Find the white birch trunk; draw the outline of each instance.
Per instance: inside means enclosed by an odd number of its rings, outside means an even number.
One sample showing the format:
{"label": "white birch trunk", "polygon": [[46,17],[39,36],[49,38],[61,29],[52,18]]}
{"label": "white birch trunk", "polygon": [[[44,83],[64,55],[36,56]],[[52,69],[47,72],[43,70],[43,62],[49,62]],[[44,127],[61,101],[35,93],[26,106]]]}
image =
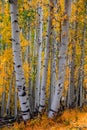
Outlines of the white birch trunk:
{"label": "white birch trunk", "polygon": [[56,57],[57,59],[56,54],[56,50],[57,50],[56,46],[56,42],[57,41],[53,40],[52,47],[53,48],[52,51],[52,59],[51,72],[51,90],[50,94],[51,92],[50,96],[51,94],[50,98],[52,98],[50,100],[52,104],[52,100],[55,92],[56,78]]}
{"label": "white birch trunk", "polygon": [[[56,76],[56,57],[57,59],[56,55],[57,47],[56,34],[55,30],[53,25],[51,26],[52,30],[51,33],[52,31],[52,36],[51,43],[52,41],[51,46],[51,51],[50,49],[51,53],[51,62],[50,60],[51,64],[50,62],[51,66],[51,74],[50,81],[51,79],[50,84],[50,90],[49,103],[49,108],[50,106],[53,98],[54,92],[55,94],[55,90]],[[56,8],[57,1],[55,0],[50,0],[51,4],[51,8],[50,6],[51,10],[51,19],[53,22],[54,16],[55,15],[53,14],[58,13],[54,11],[54,8]]]}
{"label": "white birch trunk", "polygon": [[49,15],[48,20],[47,32],[46,39],[46,45],[44,59],[43,69],[42,76],[41,86],[40,97],[39,109],[39,113],[40,112],[44,111],[45,107],[45,103],[46,91],[46,81],[47,77],[48,63],[50,48],[50,41],[51,27],[51,19]]}
{"label": "white birch trunk", "polygon": [[38,21],[39,19],[38,25],[39,23],[38,28],[38,46],[37,44],[38,48],[38,57],[37,70],[36,84],[35,93],[35,108],[37,111],[39,107],[40,93],[40,89],[41,75],[40,77],[41,71],[41,61],[42,47],[42,35],[43,21],[43,11],[41,6],[39,6],[38,9]]}
{"label": "white birch trunk", "polygon": [[[29,88],[27,89],[29,89],[28,93],[29,99],[29,104],[30,112],[32,112],[32,105],[33,107],[32,102],[32,90],[33,84],[32,77],[31,77],[33,69],[31,69],[31,70],[29,74]],[[30,57],[29,55],[28,59],[29,67],[32,68],[32,59],[31,60],[32,56],[32,49],[31,44],[28,49]],[[28,40],[31,41],[31,28],[29,28]]]}
{"label": "white birch trunk", "polygon": [[11,21],[12,29],[12,46],[13,50],[14,62],[14,66],[16,78],[16,83],[18,91],[18,95],[20,103],[22,114],[24,120],[28,120],[30,117],[29,108],[27,100],[26,92],[25,87],[25,80],[23,71],[22,66],[22,61],[21,54],[20,43],[19,32],[18,17],[18,11],[17,7],[18,9],[17,4],[18,0],[12,1],[14,0],[9,0],[10,4]]}
{"label": "white birch trunk", "polygon": [[[55,87],[56,83],[55,85],[56,81],[56,62],[57,56],[56,58],[57,44],[56,37],[56,33],[52,24],[52,45],[51,54],[52,52],[51,57],[52,55],[51,60],[52,58],[51,63],[51,83],[50,90],[51,88],[50,93],[50,105],[52,102],[53,96],[55,92]],[[52,10],[51,13],[52,11],[52,17],[51,15],[52,19],[52,21],[55,13],[56,13],[53,9],[54,8],[56,7],[57,1],[55,0],[50,0],[53,6]]]}
{"label": "white birch trunk", "polygon": [[59,66],[58,75],[59,73],[58,77],[58,81],[55,87],[55,92],[51,106],[51,108],[48,114],[48,117],[51,118],[55,116],[56,116],[56,115],[58,111],[59,106],[60,108],[60,99],[62,95],[63,88],[65,75],[66,65],[66,55],[68,43],[69,28],[69,18],[71,11],[71,0],[65,0],[65,15],[67,15],[67,19],[66,17],[63,21],[62,29],[61,40],[61,46],[59,50]]}

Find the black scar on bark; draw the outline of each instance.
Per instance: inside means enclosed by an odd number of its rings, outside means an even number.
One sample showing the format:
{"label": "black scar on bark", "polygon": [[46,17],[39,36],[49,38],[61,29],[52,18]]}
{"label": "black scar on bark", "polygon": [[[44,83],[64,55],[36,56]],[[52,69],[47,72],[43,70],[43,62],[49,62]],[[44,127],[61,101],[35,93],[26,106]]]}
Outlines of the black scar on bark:
{"label": "black scar on bark", "polygon": [[25,102],[21,104],[26,104],[28,102]]}
{"label": "black scar on bark", "polygon": [[25,96],[26,94],[26,92],[23,92],[22,95],[19,96]]}
{"label": "black scar on bark", "polygon": [[18,88],[22,88],[21,84],[20,86],[19,84]]}
{"label": "black scar on bark", "polygon": [[25,86],[24,85],[23,90],[25,90]]}
{"label": "black scar on bark", "polygon": [[26,111],[21,111],[23,114],[30,111],[28,108]]}
{"label": "black scar on bark", "polygon": [[52,109],[48,110],[53,112],[54,113],[58,113]]}
{"label": "black scar on bark", "polygon": [[16,30],[16,32],[19,32],[19,30]]}
{"label": "black scar on bark", "polygon": [[40,104],[39,107],[40,107],[44,108],[45,106]]}
{"label": "black scar on bark", "polygon": [[16,20],[14,20],[13,23],[16,22],[14,23],[18,23],[18,21]]}
{"label": "black scar on bark", "polygon": [[16,46],[17,45],[20,43],[16,42]]}
{"label": "black scar on bark", "polygon": [[56,94],[59,95],[59,92]]}
{"label": "black scar on bark", "polygon": [[10,5],[11,4],[15,2],[13,0],[9,0]]}
{"label": "black scar on bark", "polygon": [[23,80],[25,78],[20,78]]}
{"label": "black scar on bark", "polygon": [[16,40],[12,38],[8,39],[11,41],[15,41]]}
{"label": "black scar on bark", "polygon": [[28,115],[25,113],[21,114],[24,115]]}
{"label": "black scar on bark", "polygon": [[17,66],[18,68],[22,66],[20,65]]}
{"label": "black scar on bark", "polygon": [[19,82],[19,80],[15,80],[18,82]]}
{"label": "black scar on bark", "polygon": [[61,84],[60,82],[58,86],[62,85]]}

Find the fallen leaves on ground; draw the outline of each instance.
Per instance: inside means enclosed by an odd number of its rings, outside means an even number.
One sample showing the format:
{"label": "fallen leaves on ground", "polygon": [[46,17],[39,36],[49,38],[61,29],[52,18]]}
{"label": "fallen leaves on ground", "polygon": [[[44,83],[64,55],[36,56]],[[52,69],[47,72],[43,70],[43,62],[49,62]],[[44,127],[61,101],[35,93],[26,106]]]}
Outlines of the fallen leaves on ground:
{"label": "fallen leaves on ground", "polygon": [[53,120],[52,119],[48,119],[46,115],[44,116],[41,117],[43,118],[38,117],[35,119],[30,120],[32,121],[28,121],[26,126],[25,127],[22,121],[18,126],[18,123],[15,123],[13,127],[7,127],[0,129],[1,130],[10,130],[8,129],[13,130],[87,130],[87,111],[84,111],[84,109],[81,111],[75,109],[73,110],[65,110],[62,114],[62,115]]}

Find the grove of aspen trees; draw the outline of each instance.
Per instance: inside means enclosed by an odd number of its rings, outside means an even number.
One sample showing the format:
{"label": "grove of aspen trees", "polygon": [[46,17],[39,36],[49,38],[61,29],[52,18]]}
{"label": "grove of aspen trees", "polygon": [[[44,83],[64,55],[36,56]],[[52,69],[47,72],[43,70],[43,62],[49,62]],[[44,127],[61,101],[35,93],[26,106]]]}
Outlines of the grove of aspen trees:
{"label": "grove of aspen trees", "polygon": [[[78,130],[87,130],[87,67],[87,0],[0,0],[0,126],[7,128],[3,128],[8,130],[7,125],[11,125],[14,124],[14,126],[10,126],[16,130]],[[70,120],[68,120],[70,112],[72,117],[74,117],[76,123],[81,117],[75,116],[78,112],[80,116],[84,113],[85,127],[81,126],[70,127],[70,129],[63,126],[66,125],[70,125]],[[19,123],[24,123],[23,125],[19,127]],[[43,128],[43,124],[47,124],[45,123],[50,122],[45,126]],[[58,123],[64,125],[62,126],[58,126],[57,127]],[[18,124],[18,129],[16,128]],[[1,130],[3,129],[0,127]]]}

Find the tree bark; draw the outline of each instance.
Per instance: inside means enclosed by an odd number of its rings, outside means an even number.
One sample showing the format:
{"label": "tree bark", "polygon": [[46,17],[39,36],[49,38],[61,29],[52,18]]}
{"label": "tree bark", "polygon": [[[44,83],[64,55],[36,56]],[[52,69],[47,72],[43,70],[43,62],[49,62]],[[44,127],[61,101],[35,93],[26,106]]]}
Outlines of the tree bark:
{"label": "tree bark", "polygon": [[47,28],[46,41],[46,45],[44,59],[43,69],[42,76],[41,86],[40,97],[39,111],[40,112],[42,113],[45,109],[45,102],[46,98],[45,100],[46,96],[46,82],[47,76],[48,66],[48,62],[50,50],[50,42],[51,28],[52,22],[51,17],[51,13],[50,16],[48,18],[48,24]]}
{"label": "tree bark", "polygon": [[[56,77],[56,65],[57,55],[56,57],[57,47],[56,34],[53,24],[51,28],[52,28],[52,41],[51,45],[52,43],[51,48],[52,48],[51,51],[51,77],[50,90],[50,95],[49,99],[50,101],[50,105],[51,105],[54,93],[55,93],[55,89]],[[57,1],[55,0],[50,0],[52,4],[53,7],[51,12],[51,16],[52,22],[54,18],[54,14],[58,12],[53,11],[55,10],[53,9],[56,8]]]}
{"label": "tree bark", "polygon": [[22,67],[22,61],[21,54],[20,43],[19,32],[18,17],[18,6],[17,4],[18,0],[9,0],[10,4],[11,21],[12,29],[12,45],[13,51],[14,63],[14,67],[16,78],[16,84],[18,92],[18,95],[20,103],[22,114],[23,118],[25,121],[29,119],[30,117],[29,108],[27,99],[26,92],[25,87],[26,89],[24,74]]}
{"label": "tree bark", "polygon": [[56,115],[58,111],[59,106],[60,108],[60,100],[61,98],[64,85],[64,81],[66,66],[66,55],[68,43],[69,27],[69,17],[71,13],[71,0],[65,0],[65,16],[66,16],[63,21],[62,29],[61,40],[61,45],[59,51],[59,63],[57,64],[59,64],[58,68],[59,66],[58,72],[59,76],[58,74],[58,81],[55,87],[55,92],[51,106],[51,108],[48,114],[49,119],[50,118],[54,118],[52,117],[56,116]]}
{"label": "tree bark", "polygon": [[84,2],[85,8],[84,18],[84,22],[82,32],[82,37],[80,45],[81,47],[81,52],[80,63],[80,67],[78,73],[78,80],[77,93],[76,98],[77,96],[76,101],[76,107],[80,106],[78,107],[82,108],[83,102],[83,88],[84,74],[84,63],[85,53],[84,49],[86,48],[84,48],[86,33],[86,20],[85,15],[87,15],[87,3]]}
{"label": "tree bark", "polygon": [[39,108],[40,94],[40,88],[41,78],[40,74],[41,76],[41,61],[42,47],[42,36],[43,22],[43,10],[41,6],[39,6],[38,9],[38,21],[39,19],[38,24],[38,46],[37,44],[38,48],[38,57],[37,70],[36,84],[35,93],[35,110],[38,110]]}
{"label": "tree bark", "polygon": [[[75,69],[76,67],[75,62],[76,54],[76,50],[77,36],[77,32],[78,24],[77,20],[73,22],[75,23],[71,26],[73,26],[74,34],[72,41],[72,57],[71,61],[70,74],[70,82],[69,91],[68,104],[69,102],[68,106],[69,108],[73,108],[75,105]],[[75,15],[76,15],[77,18],[77,10]]]}

